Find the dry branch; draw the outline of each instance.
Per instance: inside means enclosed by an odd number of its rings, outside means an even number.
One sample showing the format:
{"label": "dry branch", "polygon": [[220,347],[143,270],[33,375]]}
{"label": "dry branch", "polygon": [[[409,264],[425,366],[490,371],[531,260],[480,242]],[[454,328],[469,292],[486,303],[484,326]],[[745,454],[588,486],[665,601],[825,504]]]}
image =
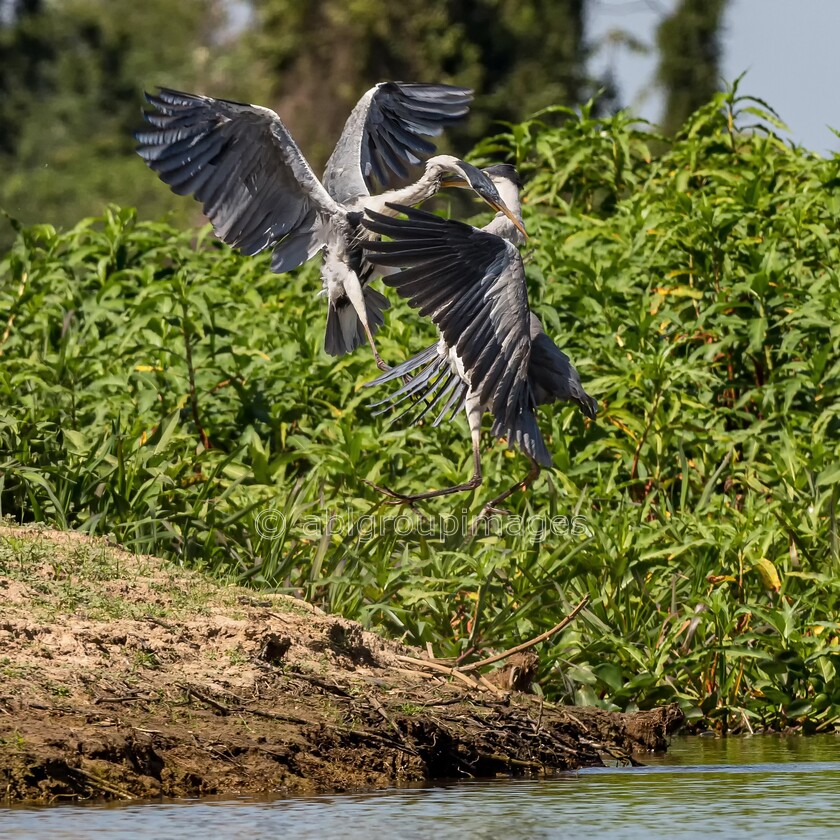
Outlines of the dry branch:
{"label": "dry branch", "polygon": [[476,662],[463,666],[458,666],[457,671],[461,673],[465,673],[502,660],[510,656],[528,649],[550,638],[570,624],[590,600],[587,594],[565,618],[552,628],[526,642],[500,653]]}

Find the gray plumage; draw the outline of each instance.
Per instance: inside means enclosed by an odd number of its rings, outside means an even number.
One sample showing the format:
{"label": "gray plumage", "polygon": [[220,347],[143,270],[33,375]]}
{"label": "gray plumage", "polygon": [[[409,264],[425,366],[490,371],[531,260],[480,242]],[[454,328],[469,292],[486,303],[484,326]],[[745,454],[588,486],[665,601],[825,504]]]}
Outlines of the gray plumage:
{"label": "gray plumage", "polygon": [[597,411],[597,402],[585,392],[578,373],[567,356],[562,352],[544,331],[538,318],[532,312],[531,317],[531,356],[529,364],[529,376],[536,405],[544,405],[559,401],[565,401],[577,403],[583,414],[591,419],[595,418]]}
{"label": "gray plumage", "polygon": [[458,121],[467,114],[472,97],[472,90],[447,85],[385,82],[373,87],[362,96],[349,117],[324,172],[324,187],[339,202],[350,202],[359,197],[369,195],[376,189],[393,189],[397,184],[397,179],[407,179],[410,166],[415,166],[435,152],[435,145],[424,138],[440,135],[445,127]]}
{"label": "gray plumage", "polygon": [[448,354],[451,369],[468,383],[469,394],[474,396],[482,409],[489,410],[503,427],[514,434],[538,462],[551,462],[535,424],[528,422],[527,410],[534,402],[527,379],[530,345],[530,315],[522,265],[515,247],[501,238],[458,221],[446,220],[425,212],[400,207],[409,220],[393,219],[369,212],[365,225],[376,233],[390,237],[394,241],[366,243],[369,260],[379,265],[400,266],[402,270],[384,279],[422,315],[432,319],[442,338],[440,349]]}
{"label": "gray plumage", "polygon": [[[409,409],[402,414],[414,422],[435,411],[434,426],[466,406],[473,441],[476,469],[472,481],[455,488],[420,495],[424,497],[477,486],[481,479],[478,439],[481,413],[488,410],[493,416],[492,434],[525,452],[535,465],[550,466],[552,462],[536,422],[536,406],[559,400],[575,401],[586,416],[594,419],[598,404],[582,388],[578,372],[543,330],[538,318],[529,310],[522,260],[511,239],[519,242],[523,238],[507,217],[500,214],[482,230],[409,208],[400,208],[408,220],[387,218],[371,213],[364,224],[377,233],[393,240],[365,244],[370,262],[403,268],[384,280],[423,315],[430,317],[441,333],[438,342],[370,383],[374,386],[417,371],[400,389],[376,405],[390,407],[409,399]],[[512,167],[494,167],[483,172],[492,176],[507,206],[519,212],[518,177]]]}
{"label": "gray plumage", "polygon": [[491,180],[459,159],[442,155],[427,160],[424,175],[415,183],[375,197],[369,194],[372,178],[387,183],[406,174],[406,167],[435,148],[421,137],[425,133],[436,134],[467,111],[470,91],[442,85],[408,85],[384,82],[367,92],[349,118],[325,174],[329,190],[318,180],[277,114],[266,108],[164,89],[146,97],[155,110],[144,114],[152,129],[136,133],[139,154],[176,193],[196,196],[220,239],[250,256],[272,247],[272,271],[290,271],[325,249],[321,280],[330,304],[325,347],[334,356],[351,351],[367,337],[379,366],[385,368],[374,346],[373,333],[383,321],[387,299],[365,286],[375,275],[360,246],[371,234],[359,224],[364,208],[389,212],[388,201],[415,204],[433,195],[453,177],[458,186],[468,184],[494,208],[506,209]]}
{"label": "gray plumage", "polygon": [[136,134],[139,155],[177,195],[192,195],[201,202],[218,238],[247,255],[256,254],[287,237],[312,228],[319,213],[328,216],[340,214],[341,208],[323,187],[279,118],[274,112],[262,107],[162,89],[158,95],[145,95],[155,111],[143,114],[153,128]]}

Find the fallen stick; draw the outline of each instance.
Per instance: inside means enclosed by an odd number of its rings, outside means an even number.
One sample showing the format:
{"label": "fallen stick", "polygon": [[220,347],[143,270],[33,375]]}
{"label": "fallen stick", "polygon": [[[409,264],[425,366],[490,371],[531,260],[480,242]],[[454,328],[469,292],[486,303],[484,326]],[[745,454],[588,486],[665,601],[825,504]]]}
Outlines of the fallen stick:
{"label": "fallen stick", "polygon": [[217,710],[220,714],[226,716],[231,714],[231,708],[215,700],[204,693],[186,684],[178,683],[178,687],[194,698]]}
{"label": "fallen stick", "polygon": [[409,668],[393,668],[396,672],[407,675],[411,675],[423,679],[429,679],[438,680],[440,684],[445,684],[445,680],[443,680],[443,675],[438,673],[432,673],[419,670],[415,668],[407,669]]}
{"label": "fallen stick", "polygon": [[136,798],[129,792],[111,783],[101,779],[93,774],[78,767],[68,765],[67,770],[74,774],[81,776],[85,783],[89,788],[96,789],[109,793],[125,800],[132,800]]}
{"label": "fallen stick", "polygon": [[505,693],[491,684],[479,675],[478,679],[472,678],[464,674],[458,669],[435,662],[406,656],[396,655],[397,660],[421,667],[427,669],[456,678],[474,690],[478,690],[491,691],[496,697],[501,696]]}
{"label": "fallen stick", "polygon": [[476,662],[453,669],[456,673],[465,673],[502,660],[510,656],[528,649],[546,640],[563,629],[571,623],[581,610],[585,607],[590,597],[586,595],[565,618],[552,628],[526,642],[500,653]]}

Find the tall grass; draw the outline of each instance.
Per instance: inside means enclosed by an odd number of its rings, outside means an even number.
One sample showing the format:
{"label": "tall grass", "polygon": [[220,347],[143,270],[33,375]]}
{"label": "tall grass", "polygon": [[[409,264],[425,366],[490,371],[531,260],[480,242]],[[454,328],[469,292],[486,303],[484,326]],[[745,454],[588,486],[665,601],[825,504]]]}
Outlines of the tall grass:
{"label": "tall grass", "polygon": [[[571,406],[541,411],[541,422],[558,468],[509,501],[513,516],[471,542],[443,516],[466,518],[527,470],[522,458],[486,438],[486,484],[470,496],[424,504],[423,517],[385,505],[364,479],[415,490],[461,481],[470,471],[469,437],[462,419],[444,429],[390,427],[368,407],[373,395],[362,385],[376,374],[368,352],[332,360],[321,351],[324,316],[316,265],[279,278],[269,273],[267,258],[239,258],[203,231],[187,235],[116,208],[61,235],[45,226],[21,230],[0,271],[0,515],[115,536],[138,551],[164,554],[254,586],[296,591],[325,607],[418,643],[432,642],[439,655],[459,655],[474,646],[506,647],[548,628],[585,592],[593,599],[574,625],[543,652],[542,682],[549,697],[627,710],[676,699],[702,725],[731,729],[797,725],[824,730],[840,722],[840,548],[836,515],[840,482],[840,232],[840,157],[825,159],[780,141],[771,109],[732,90],[697,112],[675,140],[665,140],[623,114],[605,119],[553,109],[481,145],[475,159],[511,159],[528,178],[525,209],[530,239],[527,272],[533,306],[602,406],[598,421],[587,425]],[[398,360],[426,345],[433,332],[397,302],[378,343],[385,359]]]}

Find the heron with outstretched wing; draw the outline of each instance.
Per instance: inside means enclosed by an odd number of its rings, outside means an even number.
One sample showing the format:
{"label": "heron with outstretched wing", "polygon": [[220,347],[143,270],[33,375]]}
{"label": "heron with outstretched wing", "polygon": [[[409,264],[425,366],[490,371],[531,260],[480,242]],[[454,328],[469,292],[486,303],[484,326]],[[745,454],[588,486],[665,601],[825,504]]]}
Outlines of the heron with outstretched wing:
{"label": "heron with outstretched wing", "polygon": [[495,183],[519,223],[515,225],[500,213],[483,229],[407,207],[390,207],[409,218],[400,219],[369,211],[363,225],[391,241],[369,241],[363,246],[371,263],[403,269],[383,279],[423,315],[432,319],[439,332],[438,342],[369,383],[374,386],[417,372],[379,405],[391,406],[409,400],[408,414],[414,424],[427,415],[435,416],[435,426],[465,409],[472,440],[474,470],[470,480],[455,486],[409,495],[378,487],[386,495],[407,503],[477,488],[481,483],[480,431],[482,414],[488,410],[493,416],[492,433],[520,449],[532,464],[527,477],[484,505],[482,517],[517,489],[527,487],[552,460],[537,424],[536,407],[559,400],[576,402],[585,416],[594,419],[598,403],[584,391],[577,371],[550,338],[529,308],[523,263],[515,243],[521,241],[519,179],[512,166],[498,166],[483,170]]}
{"label": "heron with outstretched wing", "polygon": [[388,299],[368,285],[374,269],[367,261],[360,244],[373,235],[360,224],[365,208],[389,214],[389,202],[416,205],[446,186],[469,186],[495,209],[509,213],[492,182],[474,167],[446,154],[427,159],[422,177],[412,185],[390,189],[378,197],[370,194],[376,181],[388,187],[435,148],[424,136],[434,136],[467,112],[472,92],[462,88],[388,82],[376,86],[364,95],[349,118],[320,182],[277,114],[264,107],[164,89],[146,96],[153,109],[143,115],[152,128],[136,134],[139,155],[176,194],[195,196],[220,239],[248,256],[272,248],[272,271],[279,273],[295,269],[323,249],[322,284],[329,303],[325,348],[332,356],[347,353],[367,339],[380,369],[387,369],[376,349],[373,334],[382,322]]}

